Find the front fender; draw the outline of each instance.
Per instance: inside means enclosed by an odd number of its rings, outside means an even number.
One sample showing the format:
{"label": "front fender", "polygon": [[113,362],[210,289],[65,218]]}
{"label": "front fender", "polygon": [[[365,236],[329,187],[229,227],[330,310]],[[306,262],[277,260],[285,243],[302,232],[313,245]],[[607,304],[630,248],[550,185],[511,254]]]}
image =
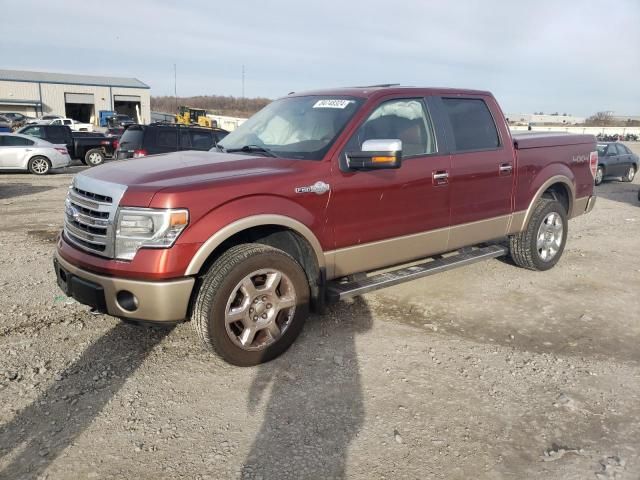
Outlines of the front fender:
{"label": "front fender", "polygon": [[282,197],[266,195],[257,195],[231,201],[212,210],[192,224],[181,238],[179,243],[198,243],[202,244],[188,265],[185,275],[196,275],[212,252],[226,240],[239,232],[255,227],[270,225],[280,226],[293,230],[306,239],[316,255],[319,268],[325,267],[324,255],[321,241],[323,228],[322,219],[325,215],[315,215],[310,211],[298,204]]}

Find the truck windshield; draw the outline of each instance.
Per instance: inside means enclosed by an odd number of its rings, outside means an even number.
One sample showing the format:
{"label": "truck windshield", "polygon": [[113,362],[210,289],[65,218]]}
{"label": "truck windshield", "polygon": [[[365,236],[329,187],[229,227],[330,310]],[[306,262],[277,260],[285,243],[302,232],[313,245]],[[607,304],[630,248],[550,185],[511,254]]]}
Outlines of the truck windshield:
{"label": "truck windshield", "polygon": [[322,159],[347,123],[361,105],[363,99],[341,96],[303,96],[299,97],[288,97],[274,101],[253,116],[224,138],[218,145],[226,150],[255,154],[260,153],[260,149],[270,152],[273,156],[313,160]]}

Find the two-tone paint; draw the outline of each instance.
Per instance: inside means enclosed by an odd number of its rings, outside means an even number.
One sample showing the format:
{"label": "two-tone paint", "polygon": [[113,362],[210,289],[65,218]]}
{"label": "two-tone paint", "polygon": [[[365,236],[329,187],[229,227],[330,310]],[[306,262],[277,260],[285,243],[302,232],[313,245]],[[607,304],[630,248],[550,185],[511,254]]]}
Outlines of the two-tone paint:
{"label": "two-tone paint", "polygon": [[[71,264],[99,275],[147,281],[165,281],[197,276],[208,260],[227,239],[249,229],[272,225],[293,231],[306,241],[326,279],[393,265],[516,233],[525,228],[533,205],[542,195],[550,192],[566,202],[569,216],[579,215],[592,207],[593,180],[588,163],[572,162],[575,156],[588,155],[595,150],[595,137],[583,135],[544,135],[512,137],[500,108],[491,93],[469,90],[402,88],[348,89],[305,93],[365,98],[361,108],[347,125],[322,160],[317,161],[207,152],[180,152],[130,161],[115,162],[81,173],[103,181],[127,185],[120,206],[189,209],[190,224],[171,249],[141,249],[132,261],[121,261],[97,256],[77,249],[61,238],[58,243],[58,255]],[[405,159],[400,169],[352,172],[343,167],[344,149],[351,136],[381,102],[398,98],[420,98],[425,102],[435,130],[437,153]],[[454,153],[450,147],[451,136],[439,105],[441,97],[459,97],[481,99],[487,104],[499,133],[500,147],[490,150]],[[329,185],[322,192],[300,189],[318,183]]]}

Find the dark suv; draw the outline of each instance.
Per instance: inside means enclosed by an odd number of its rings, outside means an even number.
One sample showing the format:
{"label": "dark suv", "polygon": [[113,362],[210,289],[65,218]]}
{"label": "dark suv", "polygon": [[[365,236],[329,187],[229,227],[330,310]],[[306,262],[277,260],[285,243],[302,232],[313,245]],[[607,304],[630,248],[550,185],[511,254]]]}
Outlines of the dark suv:
{"label": "dark suv", "polygon": [[117,155],[117,159],[137,158],[149,155],[165,153],[183,150],[197,150],[206,151],[212,148],[230,132],[222,129],[213,129],[175,124],[154,123],[149,125],[132,125],[127,128],[120,139]]}

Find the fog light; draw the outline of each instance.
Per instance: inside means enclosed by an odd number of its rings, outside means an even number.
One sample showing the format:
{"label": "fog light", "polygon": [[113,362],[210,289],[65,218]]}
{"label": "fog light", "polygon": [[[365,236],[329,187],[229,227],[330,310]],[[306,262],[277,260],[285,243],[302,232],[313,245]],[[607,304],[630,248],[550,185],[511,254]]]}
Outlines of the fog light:
{"label": "fog light", "polygon": [[132,312],[138,309],[138,300],[136,296],[132,293],[126,290],[122,290],[117,292],[116,299],[119,306],[123,309]]}

